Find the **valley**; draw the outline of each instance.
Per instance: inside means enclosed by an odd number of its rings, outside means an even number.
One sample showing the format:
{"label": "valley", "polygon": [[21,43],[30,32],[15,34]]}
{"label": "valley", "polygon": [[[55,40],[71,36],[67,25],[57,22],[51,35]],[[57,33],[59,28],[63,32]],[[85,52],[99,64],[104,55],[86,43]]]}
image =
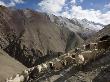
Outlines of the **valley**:
{"label": "valley", "polygon": [[[7,7],[1,6],[0,7],[0,59],[0,82],[92,82],[99,82],[97,81],[104,82],[108,82],[110,81],[109,76],[110,59],[109,58],[110,52],[109,48],[110,44],[110,25],[106,25],[106,26],[101,24],[92,22],[85,19],[81,20],[75,18],[71,19],[59,16],[56,16],[52,14],[43,13],[39,12],[29,9],[12,9]],[[95,61],[88,59],[86,63],[85,62],[86,58],[84,58],[83,62],[82,66],[84,63],[84,69],[79,65],[81,64],[76,63],[76,56],[85,52],[87,52],[85,51],[93,52],[90,56],[98,59],[94,59]],[[99,48],[94,48],[94,44],[92,49],[90,48],[87,50],[84,49],[84,44],[88,49],[87,45],[91,45],[92,43],[96,43],[95,47],[97,44]],[[54,67],[55,71],[50,69],[50,64]],[[19,77],[17,79],[22,78],[22,81],[16,81],[16,76],[17,77]],[[14,79],[14,81],[7,81],[10,79]],[[104,36],[106,36],[104,40],[103,40],[99,39],[101,38],[103,39]],[[94,57],[94,52],[96,52],[96,53]],[[38,73],[42,72],[41,74]],[[66,65],[65,63],[66,60]]]}

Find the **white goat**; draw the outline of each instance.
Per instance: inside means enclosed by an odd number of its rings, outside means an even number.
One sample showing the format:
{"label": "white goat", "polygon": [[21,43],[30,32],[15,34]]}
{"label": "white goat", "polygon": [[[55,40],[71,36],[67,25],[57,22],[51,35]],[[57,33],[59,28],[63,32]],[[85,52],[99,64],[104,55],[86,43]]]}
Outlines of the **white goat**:
{"label": "white goat", "polygon": [[29,74],[29,71],[28,70],[24,70],[24,74],[27,75]]}
{"label": "white goat", "polygon": [[42,64],[42,71],[45,72],[48,68],[47,64],[43,63]]}
{"label": "white goat", "polygon": [[42,66],[41,65],[37,65],[37,70],[38,68],[39,74],[42,70]]}
{"label": "white goat", "polygon": [[71,54],[69,53],[67,53],[67,56],[71,56]]}
{"label": "white goat", "polygon": [[43,63],[42,66],[43,68],[47,69],[48,68],[47,64]]}
{"label": "white goat", "polygon": [[20,75],[19,79],[20,77],[20,82],[22,82],[26,79],[25,78],[23,75]]}
{"label": "white goat", "polygon": [[76,58],[75,59],[77,64],[83,64],[84,63],[84,59],[83,55],[78,54],[80,55],[76,56]]}
{"label": "white goat", "polygon": [[21,82],[20,79],[20,77],[18,73],[16,76],[12,81],[13,82]]}
{"label": "white goat", "polygon": [[60,59],[56,58],[55,57],[55,61],[60,61]]}

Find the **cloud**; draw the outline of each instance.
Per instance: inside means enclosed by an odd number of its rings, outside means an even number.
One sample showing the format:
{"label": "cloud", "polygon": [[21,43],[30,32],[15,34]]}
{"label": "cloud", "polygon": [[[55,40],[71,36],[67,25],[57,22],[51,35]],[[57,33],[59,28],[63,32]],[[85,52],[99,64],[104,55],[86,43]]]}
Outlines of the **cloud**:
{"label": "cloud", "polygon": [[[44,0],[42,1],[37,5],[41,8],[39,8],[41,11],[53,14],[58,15],[72,19],[70,18],[85,19],[86,19],[90,21],[97,22],[95,23],[100,23],[106,25],[106,24],[110,24],[110,11],[108,11],[104,13],[101,12],[101,10],[89,9],[84,9],[80,6],[77,6],[76,0],[70,0],[70,2],[68,2],[65,0]],[[108,7],[110,6],[110,5],[109,3],[108,5],[105,6]],[[80,0],[80,2],[82,2],[85,0]]]}
{"label": "cloud", "polygon": [[57,14],[57,13],[62,11],[62,9],[65,4],[65,1],[67,0],[45,0],[41,1],[38,5],[39,6],[41,11],[51,13]]}
{"label": "cloud", "polygon": [[12,0],[16,3],[24,3],[24,1],[22,0]]}
{"label": "cloud", "polygon": [[7,7],[11,7],[16,5],[12,0],[10,3],[6,4]]}
{"label": "cloud", "polygon": [[72,0],[69,2],[75,4],[76,2],[76,0]]}
{"label": "cloud", "polygon": [[[90,21],[101,22],[98,20],[98,16],[102,13],[98,10],[96,11],[93,9],[89,10],[85,9],[87,10],[83,10],[81,6],[73,6],[71,10],[70,8],[70,14],[69,12],[70,17],[80,19],[86,19]],[[67,12],[68,12],[68,11],[67,10]]]}
{"label": "cloud", "polygon": [[15,6],[15,3],[11,1],[9,4],[8,2],[8,4],[2,1],[0,1],[0,5],[2,5],[8,7]]}
{"label": "cloud", "polygon": [[110,3],[109,3],[104,6],[106,8],[110,8]]}
{"label": "cloud", "polygon": [[2,1],[0,1],[0,5],[6,6],[6,4]]}
{"label": "cloud", "polygon": [[89,9],[85,9],[85,10],[81,8],[83,7],[74,5],[72,8],[72,9],[69,10],[69,13],[68,11],[64,12],[61,13],[61,16],[69,18],[73,18],[82,19],[86,19],[90,21],[97,22],[95,23],[100,23],[106,25],[106,24],[110,24],[110,11],[106,12],[107,13],[103,13],[99,10]]}
{"label": "cloud", "polygon": [[7,3],[4,1],[0,0],[0,5],[6,6],[7,7],[11,7],[16,5],[17,4],[21,4],[19,3],[23,4],[25,2],[22,0],[9,0],[9,3]]}

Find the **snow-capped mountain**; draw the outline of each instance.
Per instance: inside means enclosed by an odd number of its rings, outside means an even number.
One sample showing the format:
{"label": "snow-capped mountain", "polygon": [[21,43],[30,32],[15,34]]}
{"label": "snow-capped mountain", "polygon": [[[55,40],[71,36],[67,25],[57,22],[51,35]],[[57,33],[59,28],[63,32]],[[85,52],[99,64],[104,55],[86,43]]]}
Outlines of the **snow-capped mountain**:
{"label": "snow-capped mountain", "polygon": [[66,17],[57,16],[49,14],[48,15],[49,17],[51,22],[53,22],[60,26],[69,28],[70,30],[76,32],[81,32],[79,31],[84,32],[86,32],[91,31],[89,32],[93,31],[97,31],[96,32],[100,30],[104,27],[102,24],[96,23],[89,21],[86,19],[80,20],[75,18],[71,19],[65,18]]}
{"label": "snow-capped mountain", "polygon": [[102,24],[89,21],[86,19],[82,19],[84,20],[78,20],[78,23],[79,21],[81,25],[86,28],[97,31],[102,30],[100,29],[104,28],[104,24],[103,26]]}

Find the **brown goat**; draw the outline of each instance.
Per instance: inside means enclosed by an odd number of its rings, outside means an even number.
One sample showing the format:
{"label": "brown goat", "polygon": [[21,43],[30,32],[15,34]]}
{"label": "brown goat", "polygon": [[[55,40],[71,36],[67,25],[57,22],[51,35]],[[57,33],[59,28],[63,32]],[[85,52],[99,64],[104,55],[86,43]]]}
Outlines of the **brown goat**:
{"label": "brown goat", "polygon": [[68,65],[72,64],[75,59],[70,56],[67,56],[63,59],[66,61],[67,65]]}
{"label": "brown goat", "polygon": [[58,61],[54,63],[53,66],[55,70],[61,70],[63,67],[63,65],[61,61]]}
{"label": "brown goat", "polygon": [[88,50],[90,50],[90,44],[86,44],[88,45],[85,45],[85,49]]}
{"label": "brown goat", "polygon": [[90,49],[92,50],[97,49],[97,45],[99,44],[96,43],[90,43]]}
{"label": "brown goat", "polygon": [[[97,55],[97,50],[93,50],[95,51],[87,51],[81,52],[81,56],[82,54],[84,58],[84,63],[86,63],[90,61],[91,60],[95,60],[95,59]],[[76,57],[77,57],[77,56],[76,55]]]}

